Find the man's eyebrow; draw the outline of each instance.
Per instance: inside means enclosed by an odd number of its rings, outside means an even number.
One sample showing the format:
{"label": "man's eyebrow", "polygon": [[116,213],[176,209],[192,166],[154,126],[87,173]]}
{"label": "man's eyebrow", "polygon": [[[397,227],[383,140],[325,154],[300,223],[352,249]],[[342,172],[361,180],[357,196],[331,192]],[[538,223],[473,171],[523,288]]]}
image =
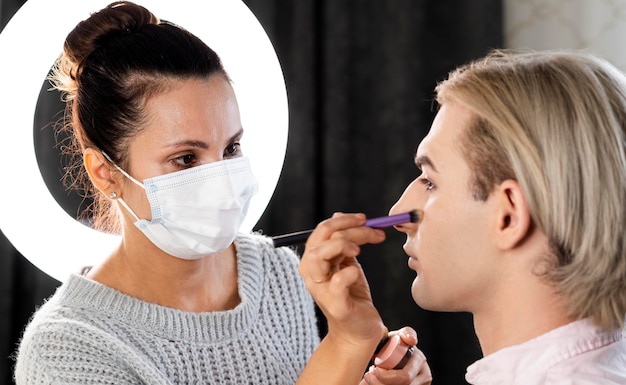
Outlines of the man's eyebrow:
{"label": "man's eyebrow", "polygon": [[437,170],[434,164],[431,159],[427,156],[416,156],[414,161],[417,167],[421,170],[423,166],[428,166],[431,168],[436,172],[437,172]]}

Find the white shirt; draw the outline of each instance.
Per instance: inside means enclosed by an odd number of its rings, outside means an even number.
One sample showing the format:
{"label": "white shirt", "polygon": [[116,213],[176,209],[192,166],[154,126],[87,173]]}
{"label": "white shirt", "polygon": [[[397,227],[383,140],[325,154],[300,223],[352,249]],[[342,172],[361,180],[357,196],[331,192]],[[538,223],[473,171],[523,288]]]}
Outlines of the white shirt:
{"label": "white shirt", "polygon": [[468,367],[465,380],[474,385],[609,385],[626,384],[626,339],[623,330],[604,331],[595,326],[591,321],[586,319],[570,323],[524,343],[502,349],[479,360]]}

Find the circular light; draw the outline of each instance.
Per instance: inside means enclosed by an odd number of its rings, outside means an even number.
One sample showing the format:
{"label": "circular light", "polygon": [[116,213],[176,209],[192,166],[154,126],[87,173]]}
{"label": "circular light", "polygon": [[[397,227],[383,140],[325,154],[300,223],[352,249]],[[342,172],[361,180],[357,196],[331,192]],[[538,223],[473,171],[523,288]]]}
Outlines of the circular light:
{"label": "circular light", "polygon": [[[85,226],[69,215],[60,207],[47,188],[37,163],[33,138],[33,119],[41,87],[53,63],[61,52],[64,39],[77,23],[109,4],[113,0],[28,0],[10,21],[0,35],[0,50],[3,58],[0,62],[1,105],[0,122],[5,137],[0,142],[0,181],[0,229],[19,252],[41,270],[60,281],[66,280],[70,273],[79,271],[81,267],[98,263],[120,243],[120,237],[103,233]],[[219,54],[231,79],[239,102],[245,134],[241,144],[245,154],[251,158],[253,170],[259,180],[259,193],[253,198],[242,231],[251,231],[267,206],[278,182],[286,151],[288,128],[287,96],[282,71],[274,49],[262,26],[243,2],[235,0],[216,0],[205,2],[194,0],[136,0],[157,16],[182,26],[199,37]]]}

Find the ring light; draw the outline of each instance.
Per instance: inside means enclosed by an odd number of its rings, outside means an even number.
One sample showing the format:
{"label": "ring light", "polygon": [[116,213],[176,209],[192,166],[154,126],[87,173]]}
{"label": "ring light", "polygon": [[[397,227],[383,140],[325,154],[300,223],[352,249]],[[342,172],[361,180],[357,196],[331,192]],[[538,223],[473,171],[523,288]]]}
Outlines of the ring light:
{"label": "ring light", "polygon": [[[0,124],[4,137],[0,142],[0,179],[3,185],[0,189],[0,229],[18,251],[37,267],[59,281],[63,281],[73,272],[77,272],[84,266],[96,264],[109,254],[120,242],[120,237],[100,232],[84,225],[66,213],[58,204],[47,188],[37,163],[33,137],[33,120],[41,87],[53,63],[61,52],[65,38],[77,23],[87,18],[90,14],[107,6],[112,0],[28,0],[10,21],[0,35],[0,50],[3,58],[0,62],[0,107]],[[246,133],[242,141],[243,153],[250,157],[253,170],[259,181],[259,191],[252,201],[241,231],[251,231],[265,210],[278,182],[286,151],[288,128],[287,96],[282,71],[274,49],[266,33],[254,15],[241,0],[214,0],[210,1],[184,0],[135,0],[159,17],[182,26],[199,37],[219,54],[225,68],[232,80],[240,107],[242,123]],[[49,117],[53,121],[59,117]]]}

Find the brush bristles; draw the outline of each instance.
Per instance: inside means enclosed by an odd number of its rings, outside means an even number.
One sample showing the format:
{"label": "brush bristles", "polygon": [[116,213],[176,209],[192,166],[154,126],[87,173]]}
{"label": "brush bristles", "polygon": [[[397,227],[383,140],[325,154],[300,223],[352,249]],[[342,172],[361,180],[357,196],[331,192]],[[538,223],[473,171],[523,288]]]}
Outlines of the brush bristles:
{"label": "brush bristles", "polygon": [[423,216],[423,211],[418,209],[414,210],[412,210],[409,214],[411,224],[412,223],[419,223],[421,220]]}

